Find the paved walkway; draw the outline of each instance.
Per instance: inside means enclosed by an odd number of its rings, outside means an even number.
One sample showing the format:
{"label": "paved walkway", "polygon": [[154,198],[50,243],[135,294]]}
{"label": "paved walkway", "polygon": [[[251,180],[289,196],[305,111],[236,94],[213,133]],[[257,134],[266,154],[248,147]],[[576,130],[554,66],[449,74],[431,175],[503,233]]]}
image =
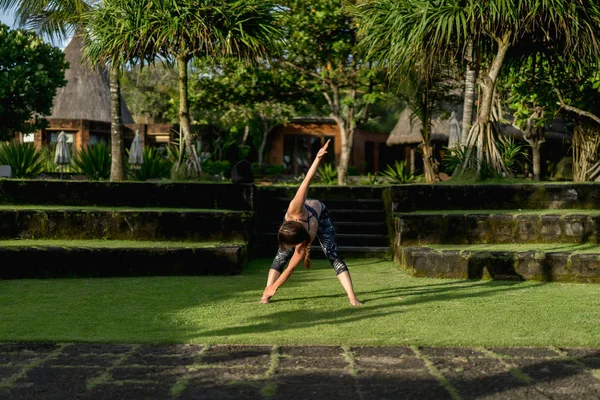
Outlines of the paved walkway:
{"label": "paved walkway", "polygon": [[600,399],[600,348],[468,348],[398,347],[388,348],[354,347],[348,348],[330,347],[157,345],[84,344],[24,344],[0,343],[0,399],[58,399],[62,400],[75,399],[269,399],[416,399],[570,399],[587,400]]}

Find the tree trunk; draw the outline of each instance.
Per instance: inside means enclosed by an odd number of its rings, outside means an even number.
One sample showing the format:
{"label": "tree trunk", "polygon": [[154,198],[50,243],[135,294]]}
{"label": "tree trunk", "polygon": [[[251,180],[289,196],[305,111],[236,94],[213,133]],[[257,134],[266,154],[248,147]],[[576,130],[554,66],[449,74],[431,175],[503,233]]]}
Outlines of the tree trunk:
{"label": "tree trunk", "polygon": [[491,117],[491,111],[494,100],[494,93],[498,76],[508,49],[510,45],[511,32],[507,32],[503,36],[497,40],[498,46],[497,52],[487,73],[479,84],[481,89],[481,96],[476,120],[469,132],[466,143],[467,150],[463,164],[458,169],[459,173],[464,172],[468,167],[473,165],[472,154],[473,149],[476,145],[477,149],[475,164],[477,171],[480,175],[484,162],[492,169],[499,173],[503,172],[508,173],[503,163],[496,146]]}
{"label": "tree trunk", "polygon": [[462,121],[461,146],[464,146],[467,140],[468,134],[472,126],[473,114],[473,108],[476,86],[477,71],[474,59],[474,45],[472,40],[469,40],[467,44],[466,58],[467,64],[465,78],[465,82],[464,103]]}
{"label": "tree trunk", "polygon": [[439,182],[439,177],[438,164],[433,155],[433,148],[430,143],[425,143],[421,145],[422,148],[423,158],[425,177],[427,183]]}
{"label": "tree trunk", "polygon": [[271,129],[265,120],[263,118],[263,135],[262,139],[258,153],[258,163],[259,167],[263,167],[264,161],[264,154],[269,134]]}
{"label": "tree trunk", "polygon": [[[337,168],[338,176],[338,185],[347,185],[347,173],[350,162],[351,152],[352,152],[354,129],[355,131],[354,124],[350,123],[350,127],[346,127],[346,122],[340,118],[336,117],[335,120],[340,130],[341,146],[341,151],[339,163]],[[332,148],[330,151],[334,151]]]}
{"label": "tree trunk", "polygon": [[541,143],[538,141],[530,143],[532,150],[533,177],[534,181],[541,181],[541,158],[540,153]]}
{"label": "tree trunk", "polygon": [[121,108],[121,94],[120,87],[119,66],[110,66],[110,92],[111,114],[111,164],[110,181],[123,181],[125,178],[123,130]]}
{"label": "tree trunk", "polygon": [[187,72],[188,61],[188,57],[180,57],[177,59],[179,74],[180,96],[179,112],[180,130],[182,134],[180,137],[180,158],[178,161],[177,170],[181,168],[184,158],[184,151],[187,159],[186,166],[186,175],[191,176],[198,176],[201,171],[201,167],[197,155],[191,130],[191,125],[190,121],[188,97],[188,70]]}

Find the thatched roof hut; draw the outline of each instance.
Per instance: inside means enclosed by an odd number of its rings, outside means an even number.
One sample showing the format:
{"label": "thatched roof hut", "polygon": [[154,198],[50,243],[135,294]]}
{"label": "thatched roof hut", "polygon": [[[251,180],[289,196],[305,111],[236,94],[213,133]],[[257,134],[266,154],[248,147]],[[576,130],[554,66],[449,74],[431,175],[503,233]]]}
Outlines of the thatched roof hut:
{"label": "thatched roof hut", "polygon": [[[411,118],[411,111],[407,106],[401,113],[395,126],[388,138],[386,142],[388,146],[409,144],[407,145],[422,143],[423,139],[421,133],[422,126],[421,121],[416,118]],[[432,121],[431,141],[443,141],[448,142],[451,129],[451,113],[445,117],[437,116]],[[462,126],[461,122],[462,114],[462,107],[457,107],[455,112],[456,118],[460,126]]]}
{"label": "thatched roof hut", "polygon": [[[397,123],[388,138],[386,142],[388,146],[397,145],[410,145],[422,143],[422,137],[421,133],[422,125],[418,119],[412,118],[410,109],[407,106],[400,115]],[[432,128],[431,141],[448,142],[451,130],[451,119],[447,117],[443,119],[439,116],[432,120]],[[566,141],[570,140],[570,136],[568,128],[563,121],[555,120],[549,128],[546,138],[549,140],[559,140]],[[521,140],[523,139],[523,132],[519,129],[509,123],[499,123],[497,126],[499,131],[503,136]],[[459,124],[462,128],[462,106],[459,105],[455,107],[455,114]],[[509,114],[505,114],[504,118],[510,122],[513,117]]]}
{"label": "thatched roof hut", "polygon": [[[83,38],[79,34],[74,36],[64,50],[65,58],[69,63],[69,68],[65,74],[67,85],[57,90],[51,111],[50,119],[77,120],[83,120],[107,122],[111,122],[110,111],[110,90],[108,77],[105,70],[97,68],[90,68],[82,63]],[[123,124],[133,124],[134,120],[123,99],[121,105]]]}

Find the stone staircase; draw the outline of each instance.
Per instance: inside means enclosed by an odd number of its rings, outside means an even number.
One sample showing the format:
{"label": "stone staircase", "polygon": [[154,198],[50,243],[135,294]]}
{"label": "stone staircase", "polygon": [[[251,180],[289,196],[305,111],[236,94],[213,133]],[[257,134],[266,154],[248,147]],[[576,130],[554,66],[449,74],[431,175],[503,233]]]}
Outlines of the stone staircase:
{"label": "stone staircase", "polygon": [[231,185],[182,183],[172,184],[126,182],[122,183],[0,180],[0,257],[3,267],[0,271],[0,279],[58,277],[94,277],[166,275],[239,274],[247,259],[247,244],[252,225],[254,187],[250,185]]}
{"label": "stone staircase", "polygon": [[[382,195],[384,189],[380,187],[329,187],[311,186],[309,197],[321,200],[327,207],[333,221],[337,240],[341,255],[345,258],[356,257],[384,257],[390,254],[390,246],[387,216]],[[256,229],[253,237],[252,256],[257,257],[273,257],[277,250],[277,231],[282,222],[289,203],[296,191],[297,187],[259,187],[257,191],[256,206]],[[316,258],[325,257],[317,240],[313,245],[311,251],[311,257]]]}
{"label": "stone staircase", "polygon": [[600,282],[600,184],[532,184],[528,185],[474,185],[466,186],[438,185],[434,186],[416,185],[391,188],[392,206],[394,224],[394,259],[407,271],[415,276],[466,278],[520,279],[550,281]]}

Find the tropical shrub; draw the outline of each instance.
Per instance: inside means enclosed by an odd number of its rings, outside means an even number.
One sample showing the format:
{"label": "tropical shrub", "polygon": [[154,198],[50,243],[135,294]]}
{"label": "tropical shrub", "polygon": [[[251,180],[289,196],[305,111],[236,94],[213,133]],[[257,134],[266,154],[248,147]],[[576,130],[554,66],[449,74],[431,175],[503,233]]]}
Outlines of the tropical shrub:
{"label": "tropical shrub", "polygon": [[74,154],[72,161],[77,171],[87,176],[88,180],[96,181],[99,180],[107,180],[110,178],[111,162],[111,155],[109,147],[105,143],[101,142],[94,145],[85,147],[79,152]]}
{"label": "tropical shrub", "polygon": [[366,179],[361,180],[361,184],[366,185],[378,185],[383,183],[381,179],[378,174],[378,172],[372,173],[369,172]]}
{"label": "tropical shrub", "polygon": [[522,169],[525,161],[529,160],[529,155],[525,149],[526,145],[522,143],[516,143],[513,138],[499,137],[499,141],[495,142],[505,167],[512,174],[513,174]]}
{"label": "tropical shrub", "polygon": [[404,184],[412,182],[416,180],[416,176],[410,172],[410,168],[407,166],[405,161],[395,161],[393,166],[391,165],[387,165],[386,169],[382,172],[383,178],[386,182],[393,184]]}
{"label": "tropical shrub", "polygon": [[317,177],[322,184],[329,185],[336,185],[338,181],[338,175],[336,167],[330,163],[325,163],[317,172]]}
{"label": "tropical shrub", "polygon": [[24,143],[9,142],[0,145],[0,165],[9,165],[12,170],[12,176],[15,178],[33,178],[43,172],[44,166],[42,155],[33,143]]}
{"label": "tropical shrub", "polygon": [[207,174],[212,175],[221,175],[226,176],[230,174],[232,168],[229,161],[205,161],[202,165],[202,171]]}
{"label": "tropical shrub", "polygon": [[151,179],[169,178],[170,176],[172,166],[172,162],[163,156],[157,149],[150,147],[144,147],[143,162],[139,168],[130,168],[129,171],[130,179],[138,181],[145,181]]}

